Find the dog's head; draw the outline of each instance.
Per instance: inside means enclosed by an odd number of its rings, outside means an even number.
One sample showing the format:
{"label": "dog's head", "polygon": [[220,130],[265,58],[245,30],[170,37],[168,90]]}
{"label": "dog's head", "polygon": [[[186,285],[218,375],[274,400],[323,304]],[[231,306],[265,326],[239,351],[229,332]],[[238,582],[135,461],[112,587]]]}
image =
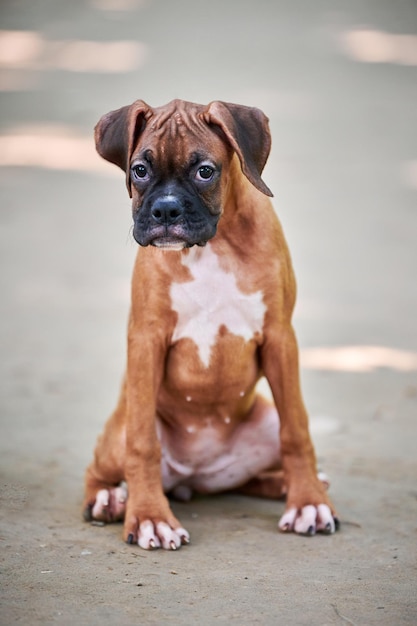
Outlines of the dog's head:
{"label": "dog's head", "polygon": [[219,219],[222,213],[228,182],[228,172],[234,153],[238,157],[243,174],[258,190],[267,195],[273,195],[260,177],[269,154],[271,142],[267,118],[259,109],[221,102],[213,102],[207,106],[176,100],[163,107],[152,108],[139,99],[131,105],[109,113],[101,118],[95,129],[96,148],[99,154],[125,171],[127,187],[133,202],[134,237],[141,246],[153,245],[162,248],[180,249],[204,244],[215,235]]}

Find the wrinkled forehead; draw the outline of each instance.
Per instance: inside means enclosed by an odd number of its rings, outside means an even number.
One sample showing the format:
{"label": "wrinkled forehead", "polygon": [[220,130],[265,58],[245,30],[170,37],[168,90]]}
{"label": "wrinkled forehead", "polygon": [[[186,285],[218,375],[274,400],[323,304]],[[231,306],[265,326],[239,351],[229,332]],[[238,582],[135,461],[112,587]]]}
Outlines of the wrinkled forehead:
{"label": "wrinkled forehead", "polygon": [[201,159],[208,158],[221,158],[225,155],[227,148],[218,128],[207,124],[203,114],[205,107],[195,104],[185,103],[181,101],[174,101],[168,105],[153,109],[152,114],[147,120],[145,128],[140,137],[133,154],[134,158],[145,154],[149,159],[153,159],[167,166],[185,164],[196,156]]}

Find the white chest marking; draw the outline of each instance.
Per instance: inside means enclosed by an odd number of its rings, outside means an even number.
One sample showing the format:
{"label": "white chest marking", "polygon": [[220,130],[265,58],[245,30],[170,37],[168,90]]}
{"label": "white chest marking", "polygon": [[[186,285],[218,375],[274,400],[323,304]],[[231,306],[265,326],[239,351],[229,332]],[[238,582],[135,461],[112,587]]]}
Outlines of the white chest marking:
{"label": "white chest marking", "polygon": [[243,337],[247,341],[253,338],[254,334],[262,331],[266,308],[261,290],[247,295],[240,291],[233,273],[224,271],[220,266],[217,256],[209,244],[203,248],[192,249],[189,254],[183,257],[182,264],[190,269],[193,280],[183,283],[172,283],[170,292],[173,308],[178,314],[178,320],[173,336],[173,342],[183,338],[190,338],[198,346],[199,356],[205,367],[209,367],[211,351],[221,326],[225,326],[231,334]]}

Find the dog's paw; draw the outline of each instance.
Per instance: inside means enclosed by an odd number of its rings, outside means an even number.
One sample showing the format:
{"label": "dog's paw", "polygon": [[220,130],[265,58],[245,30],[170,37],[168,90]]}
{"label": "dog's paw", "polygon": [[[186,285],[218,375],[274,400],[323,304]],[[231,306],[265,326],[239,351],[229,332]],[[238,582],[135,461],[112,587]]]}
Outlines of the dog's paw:
{"label": "dog's paw", "polygon": [[326,504],[318,504],[317,506],[307,505],[300,509],[293,507],[288,509],[281,518],[278,524],[279,530],[283,532],[294,532],[301,535],[312,536],[318,532],[325,534],[332,534],[339,529],[339,519],[333,515],[330,507]]}
{"label": "dog's paw", "polygon": [[136,543],[142,548],[147,550],[151,550],[162,547],[167,550],[176,550],[182,546],[190,543],[190,536],[187,530],[181,527],[172,528],[168,523],[160,521],[154,524],[151,520],[145,520],[139,524],[135,538],[135,533],[130,532],[127,537],[127,543],[131,544]]}
{"label": "dog's paw", "polygon": [[100,489],[96,494],[94,503],[89,505],[84,512],[85,519],[90,520],[95,520],[109,523],[122,520],[124,518],[125,514],[127,498],[128,494],[126,485],[122,483],[117,487],[106,489]]}

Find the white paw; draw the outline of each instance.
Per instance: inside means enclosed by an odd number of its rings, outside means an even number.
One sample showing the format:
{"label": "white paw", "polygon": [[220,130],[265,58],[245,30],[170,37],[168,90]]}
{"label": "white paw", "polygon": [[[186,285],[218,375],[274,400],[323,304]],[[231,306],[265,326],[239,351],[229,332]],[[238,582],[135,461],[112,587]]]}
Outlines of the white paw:
{"label": "white paw", "polygon": [[190,541],[189,533],[183,528],[179,527],[174,530],[166,522],[160,522],[155,525],[150,521],[148,520],[141,523],[139,527],[138,540],[138,545],[147,550],[155,549],[161,547],[167,550],[175,550],[181,547],[182,544],[188,544]]}
{"label": "white paw", "polygon": [[281,518],[278,525],[279,529],[284,532],[294,532],[303,535],[312,536],[317,532],[321,532],[325,534],[332,534],[338,529],[339,523],[336,517],[334,518],[329,507],[325,504],[320,504],[316,506],[308,505],[301,509],[293,508],[287,510]]}
{"label": "white paw", "polygon": [[98,491],[96,495],[96,499],[91,511],[91,515],[93,519],[107,522],[111,522],[123,519],[125,511],[127,498],[127,489],[125,484],[121,483],[119,486],[111,489],[103,489]]}

